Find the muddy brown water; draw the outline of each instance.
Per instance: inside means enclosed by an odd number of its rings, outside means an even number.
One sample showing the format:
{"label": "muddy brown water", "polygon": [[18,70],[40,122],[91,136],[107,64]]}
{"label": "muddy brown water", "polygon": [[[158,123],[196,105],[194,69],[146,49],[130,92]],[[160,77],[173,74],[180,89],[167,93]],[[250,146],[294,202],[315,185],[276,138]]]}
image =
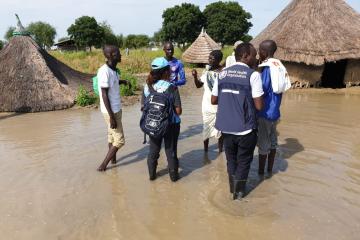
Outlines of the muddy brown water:
{"label": "muddy brown water", "polygon": [[228,192],[225,155],[217,155],[214,139],[207,157],[202,152],[200,94],[183,98],[184,111],[179,151],[182,179],[176,183],[171,183],[166,171],[166,164],[163,151],[159,163],[160,177],[154,182],[148,181],[146,163],[147,145],[142,145],[142,134],[138,127],[139,111],[137,106],[124,108],[123,119],[126,137],[126,145],[117,156],[119,163],[104,173],[98,173],[96,169],[106,152],[106,135],[105,124],[99,111],[95,109],[82,109],[19,115],[0,114],[0,239],[198,239],[360,239],[360,97],[331,94],[311,94],[289,93],[284,98],[282,108],[283,117],[278,127],[280,145],[273,176],[262,181],[256,174],[257,162],[257,152],[250,172],[247,197],[241,202],[231,200]]}

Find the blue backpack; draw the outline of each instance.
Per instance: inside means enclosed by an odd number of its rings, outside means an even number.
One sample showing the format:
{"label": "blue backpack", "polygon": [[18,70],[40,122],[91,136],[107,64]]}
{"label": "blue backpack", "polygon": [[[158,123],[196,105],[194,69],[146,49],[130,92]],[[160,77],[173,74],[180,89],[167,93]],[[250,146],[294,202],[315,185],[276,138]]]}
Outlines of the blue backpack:
{"label": "blue backpack", "polygon": [[165,92],[161,93],[156,92],[153,88],[149,88],[150,94],[146,98],[144,103],[143,112],[140,122],[140,127],[142,131],[146,134],[150,136],[158,139],[163,137],[167,132],[169,127],[172,123],[174,115],[174,107],[173,105],[174,101],[172,93],[174,91],[174,87],[171,85]]}

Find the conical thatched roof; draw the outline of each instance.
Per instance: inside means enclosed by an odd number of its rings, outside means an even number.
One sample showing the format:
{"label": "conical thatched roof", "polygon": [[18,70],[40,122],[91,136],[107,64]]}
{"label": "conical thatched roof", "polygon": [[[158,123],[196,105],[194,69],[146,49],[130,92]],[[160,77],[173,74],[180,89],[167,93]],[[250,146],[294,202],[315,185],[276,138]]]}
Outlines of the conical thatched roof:
{"label": "conical thatched roof", "polygon": [[67,108],[73,105],[79,85],[82,84],[86,89],[91,89],[91,76],[74,70],[67,66],[50,55],[44,50],[40,48],[32,38],[27,36],[14,36],[0,53],[0,111],[7,111],[30,112],[54,110]]}
{"label": "conical thatched roof", "polygon": [[293,0],[268,27],[251,42],[257,47],[261,41],[268,39],[275,40],[278,45],[277,58],[286,61],[316,65],[322,65],[326,61],[336,61],[342,59],[349,59],[360,58],[360,15],[342,0]]}
{"label": "conical thatched roof", "polygon": [[208,60],[210,52],[214,50],[220,50],[221,46],[218,44],[203,30],[198,37],[192,44],[184,53],[182,56],[183,61],[190,63],[208,63]]}

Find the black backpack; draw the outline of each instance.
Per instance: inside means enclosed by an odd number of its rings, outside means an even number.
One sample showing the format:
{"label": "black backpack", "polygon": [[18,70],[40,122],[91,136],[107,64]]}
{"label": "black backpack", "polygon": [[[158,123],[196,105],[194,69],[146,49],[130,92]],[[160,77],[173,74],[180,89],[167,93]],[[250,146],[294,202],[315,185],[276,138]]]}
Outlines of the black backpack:
{"label": "black backpack", "polygon": [[152,137],[157,138],[162,138],[166,134],[169,127],[172,122],[174,114],[174,107],[173,105],[174,101],[172,93],[176,89],[171,85],[165,92],[161,93],[156,92],[153,88],[149,88],[150,94],[146,98],[144,103],[143,112],[140,122],[140,127],[144,133]]}

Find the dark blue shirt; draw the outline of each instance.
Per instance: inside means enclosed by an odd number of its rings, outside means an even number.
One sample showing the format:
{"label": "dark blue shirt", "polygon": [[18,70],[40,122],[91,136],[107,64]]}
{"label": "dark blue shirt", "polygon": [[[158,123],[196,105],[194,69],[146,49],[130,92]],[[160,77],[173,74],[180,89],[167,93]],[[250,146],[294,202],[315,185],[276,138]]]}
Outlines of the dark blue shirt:
{"label": "dark blue shirt", "polygon": [[185,85],[186,81],[185,73],[183,63],[179,60],[175,58],[174,58],[170,61],[168,61],[170,66],[171,71],[170,82],[174,84],[176,86],[180,86]]}
{"label": "dark blue shirt", "polygon": [[265,118],[266,119],[270,121],[277,121],[280,117],[280,107],[282,98],[282,94],[277,94],[273,92],[271,80],[270,69],[269,67],[264,67],[264,68],[261,75],[264,94],[263,96],[264,102],[264,108],[259,113],[259,117]]}

